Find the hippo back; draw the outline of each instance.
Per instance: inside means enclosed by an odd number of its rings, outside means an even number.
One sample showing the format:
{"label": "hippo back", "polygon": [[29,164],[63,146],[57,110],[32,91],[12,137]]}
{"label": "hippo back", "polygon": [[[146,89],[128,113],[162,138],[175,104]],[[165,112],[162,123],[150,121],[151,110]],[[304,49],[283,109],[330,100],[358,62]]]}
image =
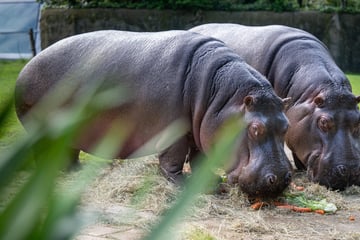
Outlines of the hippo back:
{"label": "hippo back", "polygon": [[[72,86],[75,90],[71,97],[78,94],[76,90],[91,84],[100,82],[105,89],[120,85],[128,94],[128,105],[109,112],[104,112],[100,118],[87,128],[79,141],[80,148],[87,151],[106,130],[118,116],[126,116],[127,124],[132,124],[131,129],[135,129],[127,143],[129,146],[126,151],[121,153],[119,157],[125,157],[147,141],[167,125],[177,119],[184,118],[188,121],[196,143],[199,149],[207,148],[215,129],[201,133],[201,126],[206,130],[204,116],[216,108],[221,108],[215,104],[224,104],[232,95],[228,92],[223,92],[216,98],[221,102],[215,101],[210,106],[210,100],[218,86],[229,89],[226,85],[231,84],[237,93],[236,97],[241,105],[242,100],[251,90],[255,92],[259,89],[271,87],[264,78],[221,42],[210,37],[185,31],[169,31],[153,33],[141,33],[109,30],[81,34],[62,40],[47,48],[30,61],[21,72],[16,83],[16,110],[19,118],[23,119],[26,114],[42,97],[59,83]],[[235,69],[238,73],[235,82],[233,73],[224,72],[217,74],[222,67],[237,65]],[[138,123],[137,119],[146,116],[146,122]],[[221,124],[210,119],[213,128]],[[160,118],[158,113],[164,113]]]}
{"label": "hippo back", "polygon": [[[302,30],[280,25],[258,26],[247,26],[235,24],[204,24],[189,30],[214,37],[222,41],[240,55],[244,60],[261,73],[271,82],[277,94],[281,97],[291,96],[295,102],[301,97],[298,95],[308,89],[312,82],[318,82],[312,73],[307,73],[303,69],[315,67],[323,67],[332,74],[338,75],[330,80],[332,82],[337,81],[342,85],[351,86],[343,73],[337,66],[330,55],[325,45],[314,36],[309,33]],[[293,78],[300,69],[301,80],[295,81]],[[304,74],[312,74],[304,78]]]}
{"label": "hippo back", "polygon": [[[99,31],[78,35],[62,40],[47,48],[30,61],[21,72],[16,83],[16,111],[21,120],[27,113],[42,97],[59,83],[73,86],[75,92],[71,97],[78,94],[77,89],[82,89],[93,82],[98,84],[100,81],[103,88],[120,87],[125,89],[129,99],[127,105],[105,113],[87,128],[77,144],[82,149],[88,151],[102,135],[118,116],[126,116],[126,123],[133,125],[128,129],[134,129],[124,151],[120,153],[120,157],[126,157],[136,149],[173,121],[182,117],[190,112],[190,101],[185,100],[188,90],[184,88],[187,83],[186,79],[194,54],[202,48],[216,48],[224,46],[221,42],[199,34],[182,31],[172,31],[153,33],[141,33],[118,31]],[[146,121],[142,122],[136,121],[142,116],[146,116]],[[158,113],[165,113],[160,118]],[[186,120],[191,122],[189,115]],[[229,50],[233,56],[238,57]]]}

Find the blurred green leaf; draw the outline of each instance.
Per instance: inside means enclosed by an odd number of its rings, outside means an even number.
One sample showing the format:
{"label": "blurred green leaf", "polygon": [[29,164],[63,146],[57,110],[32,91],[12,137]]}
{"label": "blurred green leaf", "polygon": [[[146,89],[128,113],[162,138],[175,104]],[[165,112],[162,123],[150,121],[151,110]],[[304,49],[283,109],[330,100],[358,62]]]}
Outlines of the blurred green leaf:
{"label": "blurred green leaf", "polygon": [[[10,184],[19,166],[30,159],[31,153],[35,153],[37,166],[26,183],[17,189],[17,193],[0,211],[0,239],[14,240],[23,239],[71,239],[82,225],[77,208],[82,193],[91,180],[95,178],[99,170],[105,162],[97,162],[86,165],[82,171],[76,184],[67,191],[60,193],[56,192],[56,186],[60,171],[64,169],[69,163],[70,155],[70,147],[84,125],[94,116],[103,110],[114,106],[114,101],[119,102],[125,99],[114,95],[117,91],[107,92],[109,98],[114,100],[105,100],[100,90],[101,81],[97,84],[91,84],[73,99],[72,107],[66,108],[61,108],[69,95],[74,94],[74,89],[67,89],[65,98],[63,93],[56,90],[46,95],[42,101],[36,106],[25,120],[28,131],[27,135],[12,146],[10,150],[0,156],[0,194]],[[113,132],[109,132],[103,139],[99,141],[101,151],[114,152],[114,147],[118,148],[120,144],[104,145],[109,139],[113,139]],[[10,110],[8,104],[0,113],[0,124]],[[61,91],[65,89],[62,85]]]}

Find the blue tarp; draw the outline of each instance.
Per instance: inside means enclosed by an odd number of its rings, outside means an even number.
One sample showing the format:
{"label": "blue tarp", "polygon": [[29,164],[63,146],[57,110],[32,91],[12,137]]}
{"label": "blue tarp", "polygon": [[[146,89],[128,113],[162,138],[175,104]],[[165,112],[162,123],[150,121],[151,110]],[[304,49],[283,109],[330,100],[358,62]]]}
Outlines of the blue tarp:
{"label": "blue tarp", "polygon": [[36,46],[36,51],[40,52],[40,35],[39,26],[40,4],[34,0],[0,0],[0,59],[9,59],[28,58],[32,57],[32,47],[31,49],[29,30],[33,29],[34,34],[33,34]]}

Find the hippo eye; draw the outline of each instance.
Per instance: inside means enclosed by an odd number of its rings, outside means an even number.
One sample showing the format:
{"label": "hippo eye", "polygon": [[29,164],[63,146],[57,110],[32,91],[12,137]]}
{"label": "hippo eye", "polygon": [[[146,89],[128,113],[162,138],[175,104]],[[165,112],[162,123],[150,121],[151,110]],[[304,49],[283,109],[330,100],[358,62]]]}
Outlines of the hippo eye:
{"label": "hippo eye", "polygon": [[334,124],[333,123],[331,120],[326,117],[323,116],[319,118],[318,122],[318,126],[322,131],[327,132],[332,129]]}
{"label": "hippo eye", "polygon": [[260,123],[252,123],[249,127],[249,132],[250,136],[254,139],[257,139],[263,135],[264,135],[265,129],[264,125]]}

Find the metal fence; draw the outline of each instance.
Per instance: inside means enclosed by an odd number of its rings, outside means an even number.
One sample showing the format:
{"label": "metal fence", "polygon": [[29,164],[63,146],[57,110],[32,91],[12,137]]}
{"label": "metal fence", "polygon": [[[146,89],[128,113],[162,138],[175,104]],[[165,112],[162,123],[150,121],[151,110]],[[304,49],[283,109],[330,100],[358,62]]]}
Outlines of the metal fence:
{"label": "metal fence", "polygon": [[40,51],[40,32],[39,27],[40,11],[41,5],[34,0],[12,1],[8,1],[0,0],[0,59],[9,59],[30,58]]}

